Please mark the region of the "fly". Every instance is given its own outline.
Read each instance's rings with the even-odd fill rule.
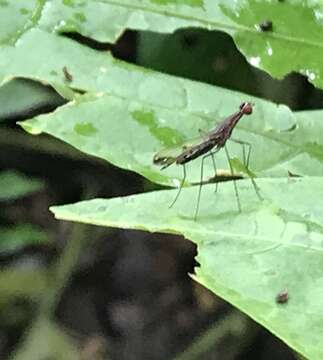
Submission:
[[[204,160],[211,156],[215,173],[216,175],[216,164],[214,155],[222,148],[224,147],[229,164],[231,175],[233,175],[233,168],[226,145],[227,140],[230,138],[233,130],[243,115],[251,115],[253,110],[252,104],[248,102],[244,102],[240,106],[238,111],[224,119],[216,128],[208,132],[202,134],[194,143],[186,142],[180,147],[166,149],[159,152],[154,156],[153,160],[154,164],[161,165],[161,170],[166,168],[174,163],[178,165],[183,165],[183,177],[178,191],[175,198],[169,207],[173,206],[177,200],[184,185],[186,177],[186,169],[185,164],[201,156],[202,156],[201,167],[201,171],[199,187],[197,203],[194,219],[196,219],[198,214],[201,191],[203,180],[203,174]],[[248,169],[251,148],[251,144],[238,140],[231,139],[229,139],[243,146],[243,160],[244,164]],[[238,210],[241,211],[241,207],[236,182],[234,179],[234,188],[237,200]],[[259,193],[259,190],[253,178],[251,177],[252,183],[259,198],[262,199]],[[245,146],[248,146],[247,158],[245,155]]]

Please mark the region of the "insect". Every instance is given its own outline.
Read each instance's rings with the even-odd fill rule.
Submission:
[[[277,294],[276,298],[276,302],[280,304],[282,304],[286,303],[289,299],[289,294],[287,290],[283,290]]]
[[[66,66],[64,66],[62,70],[66,81],[69,82],[71,82],[73,80],[73,76],[71,74],[68,70]]]
[[[198,212],[202,186],[203,182],[203,174],[204,160],[211,156],[215,173],[216,175],[216,164],[214,156],[220,149],[224,147],[230,168],[231,175],[234,175],[233,170],[228,151],[226,147],[226,142],[231,136],[233,130],[243,115],[251,115],[253,110],[252,104],[248,102],[245,102],[240,105],[239,110],[226,118],[214,129],[208,132],[202,134],[202,136],[190,142],[186,142],[180,147],[166,149],[159,152],[154,156],[153,160],[154,164],[161,165],[163,170],[174,163],[178,165],[183,165],[183,177],[179,189],[175,198],[169,207],[173,206],[177,200],[184,185],[186,177],[186,171],[185,164],[201,156],[202,156],[200,179],[197,203],[194,220],[195,218],[196,220]],[[244,164],[248,169],[251,148],[251,144],[239,140],[229,139],[243,146],[243,156]],[[234,188],[238,205],[238,210],[241,211],[241,207],[235,180],[234,181]],[[262,199],[259,193],[259,190],[253,178],[251,176],[251,180],[259,198]],[[246,159],[245,152],[245,146],[248,146],[248,153]]]
[[[264,21],[258,25],[261,31],[265,32],[272,31],[273,29],[273,25],[272,21],[268,20],[266,20]]]

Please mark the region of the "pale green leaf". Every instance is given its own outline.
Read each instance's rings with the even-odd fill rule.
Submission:
[[[50,208],[58,219],[74,221],[97,225],[181,234],[197,244],[198,253],[197,260],[200,266],[195,269],[197,280],[259,322],[309,359],[322,359],[323,349],[320,341],[323,330],[323,289],[322,284],[323,262],[323,214],[322,210],[323,184],[323,177],[309,177],[257,181],[265,201],[259,202],[250,183],[246,180],[237,182],[243,211],[238,213],[232,183],[220,184],[218,194],[213,194],[215,185],[207,185],[203,187],[200,209],[197,221],[193,218],[196,204],[197,188],[193,187],[184,190],[176,204],[170,210],[168,206],[174,198],[176,191],[161,191],[112,199],[97,199],[64,206]],[[284,304],[276,304],[276,295],[283,290],[288,290],[290,300]]]
[[[247,99],[242,94],[179,79],[173,82],[178,90],[186,94],[186,105],[180,111],[169,106],[158,106],[150,104],[146,99],[130,100],[121,97],[108,95],[96,97],[85,96],[49,115],[43,115],[22,123],[25,129],[34,134],[45,132],[67,142],[82,151],[106,160],[122,168],[134,171],[155,182],[176,186],[182,177],[182,167],[174,165],[161,171],[158,166],[153,164],[153,155],[165,147],[180,146],[184,140],[196,137],[200,129],[212,129],[221,118],[236,111],[240,103]],[[323,171],[323,135],[322,123],[315,120],[321,116],[321,112],[304,112],[296,116],[286,108],[255,98],[248,97],[255,105],[253,114],[241,119],[232,137],[249,142],[252,146],[250,169],[258,176],[288,176],[288,171],[301,175],[321,175]],[[196,160],[187,164],[187,180],[191,182],[199,182],[201,160]],[[216,154],[216,163],[219,174],[228,170],[228,161],[223,150]],[[228,141],[228,148],[231,157],[243,158],[241,145]],[[167,86],[169,78],[156,75],[156,86],[151,83],[150,89],[151,93],[160,91],[158,85]],[[214,176],[214,169],[210,157],[205,164],[204,180]],[[173,92],[164,95],[170,103]],[[153,73],[143,79],[154,79]]]
[[[208,30],[221,30],[231,35],[239,48],[251,64],[268,72],[273,76],[280,78],[294,70],[307,76],[312,83],[322,88],[322,57],[323,53],[322,30],[322,16],[323,10],[322,3],[318,0],[314,0],[306,2],[302,0],[284,1],[241,1],[237,2],[222,0],[131,0],[70,1],[58,0],[27,1],[2,1],[0,8],[1,30],[0,42],[14,44],[20,39],[21,35],[26,33],[31,29],[40,29],[50,32],[76,32],[99,41],[114,42],[127,29],[150,31],[168,33],[184,27],[196,27]],[[262,32],[259,25],[265,21],[272,21],[273,25],[272,31]],[[30,54],[27,63],[32,61]]]

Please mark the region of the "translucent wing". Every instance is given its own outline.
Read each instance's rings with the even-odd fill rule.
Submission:
[[[153,162],[157,165],[161,165],[163,169],[169,166],[174,163],[181,154],[188,149],[197,145],[201,144],[204,140],[205,132],[204,136],[200,136],[189,140],[184,142],[184,143],[163,149],[154,155]]]

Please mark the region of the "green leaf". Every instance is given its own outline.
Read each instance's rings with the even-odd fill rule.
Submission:
[[[16,200],[20,198],[42,190],[45,184],[42,181],[32,178],[26,176],[16,171],[10,170],[8,171],[4,171],[0,172],[0,190],[1,188],[0,197],[0,201]]]
[[[70,96],[71,88],[87,92],[95,92],[99,97],[103,92],[129,98],[145,99],[149,103],[180,109],[186,105],[186,93],[181,84],[181,80],[173,77],[169,77],[155,72],[116,60],[108,53],[97,52],[74,41],[38,30],[33,30],[26,33],[14,47],[10,46],[0,47],[0,86],[12,79],[12,76],[28,78],[50,84],[62,94],[66,91]],[[65,66],[73,77],[73,82],[66,82],[63,70]],[[150,92],[152,87],[155,92]]]
[[[278,107],[270,103],[238,93],[182,79],[164,75],[125,64],[66,39],[59,39],[37,30],[25,36],[12,53],[12,48],[3,49],[8,66],[13,66],[13,71],[20,69],[20,76],[28,77],[37,72],[39,77],[51,83],[64,83],[64,76],[58,73],[66,63],[65,53],[73,53],[72,59],[78,59],[78,67],[71,68],[73,83],[77,88],[101,92],[96,95],[76,98],[74,102],[52,114],[25,123],[24,127],[34,133],[47,132],[71,144],[84,152],[107,160],[118,166],[138,172],[153,181],[169,185],[177,184],[182,171],[173,167],[161,173],[152,164],[153,155],[162,148],[196,136],[200,128],[206,130],[211,129],[219,119],[235,111],[242,101],[250,100],[256,103],[254,115],[241,120],[240,131],[235,130],[234,136],[254,144],[251,156],[251,170],[261,175],[284,176],[288,170],[294,173],[314,175],[322,174],[322,134],[320,122],[313,120],[320,117],[320,112],[310,112],[301,114],[300,118],[294,115],[284,107]],[[17,58],[22,60],[25,53],[30,53],[37,46],[37,60],[24,65],[15,63],[16,55],[21,53]],[[199,165],[196,161],[188,172],[190,181],[199,181]],[[80,132],[78,122],[97,130],[88,137]],[[231,157],[241,157],[240,146],[233,145],[229,148]],[[219,153],[218,168],[227,168],[227,160]],[[208,164],[205,174],[206,178],[214,175],[213,168]],[[57,54],[52,63],[50,54],[56,49]],[[44,64],[40,69],[37,65],[38,60]],[[101,96],[108,91],[112,96]],[[124,149],[120,151],[120,140]],[[88,77],[89,72],[95,76]]]
[[[46,243],[49,241],[48,236],[45,232],[30,224],[21,224],[23,225],[18,225],[11,228],[0,227],[0,252],[7,251],[14,251],[21,247],[29,245],[36,245]]]
[[[73,84],[79,89],[96,91],[98,95],[89,95],[75,98],[75,101],[49,115],[40,117],[25,123],[24,127],[33,133],[47,132],[71,144],[84,152],[107,160],[118,166],[135,171],[153,181],[170,185],[176,185],[181,177],[181,170],[173,166],[161,173],[152,164],[153,155],[163,148],[197,136],[199,129],[208,130],[213,128],[218,120],[236,111],[242,101],[249,100],[255,103],[254,115],[245,118],[234,132],[235,137],[252,143],[251,170],[262,176],[279,176],[286,175],[288,171],[299,174],[322,175],[322,134],[320,122],[313,120],[320,117],[320,112],[307,112],[299,116],[292,113],[285,107],[278,107],[270,103],[238,93],[207,85],[165,75],[125,64],[66,39],[59,39],[37,30],[25,36],[12,54],[10,49],[5,50],[7,65],[20,70],[20,76],[27,77],[37,71],[40,78],[46,78],[49,83],[64,83],[64,77],[53,69],[61,70],[66,62],[63,53],[73,53],[72,59],[78,59],[78,67],[72,68]],[[17,59],[22,59],[24,53],[29,53],[38,45],[37,61],[32,61],[26,66],[15,64],[14,54],[21,52]],[[199,181],[199,162],[194,162],[188,172],[188,181]],[[241,157],[241,147],[232,143],[229,148],[231,157]],[[227,168],[227,159],[219,152],[218,169]],[[206,178],[214,175],[213,167],[208,163],[205,174]],[[79,126],[91,127],[91,134],[85,137]],[[53,49],[56,49],[55,63],[48,60]],[[36,65],[38,60],[45,64],[40,68]],[[88,77],[89,72],[96,76]],[[111,95],[105,95],[108,90]]]
[[[182,173],[182,167],[173,165],[162,171],[153,162],[153,155],[164,148],[176,144],[180,146],[183,140],[196,137],[200,129],[213,129],[217,120],[236,111],[239,105],[246,97],[241,94],[180,79],[174,80],[173,85],[187,94],[187,105],[180,110],[169,106],[153,106],[147,99],[134,100],[108,95],[96,97],[85,96],[49,115],[43,115],[22,123],[24,129],[34,134],[45,132],[67,142],[82,151],[106,160],[122,168],[134,171],[157,183],[178,186]],[[322,112],[306,112],[296,115],[283,106],[277,106],[265,101],[253,98],[255,105],[253,114],[242,119],[233,134],[235,138],[249,142],[252,146],[250,169],[259,176],[287,176],[288,171],[296,174],[321,175],[323,171],[323,124],[315,120],[321,116]],[[187,181],[197,183],[200,179],[200,161],[193,161],[187,164]],[[241,145],[228,141],[230,157],[243,158]],[[228,162],[223,150],[216,155],[217,170],[228,169]],[[205,163],[204,180],[214,176],[214,170],[211,159]],[[169,77],[157,74],[155,79],[160,87],[167,88]],[[166,99],[177,101],[171,90],[169,95],[164,95]],[[149,88],[151,93],[158,92],[159,88],[153,85]],[[154,75],[150,73],[147,78],[153,79]],[[203,114],[208,113],[207,117]]]
[[[322,73],[322,57],[323,53],[322,30],[322,3],[317,0],[306,2],[299,0],[281,2],[276,0],[261,2],[255,0],[235,2],[220,0],[160,0],[156,1],[146,0],[108,0],[75,2],[60,0],[53,2],[49,0],[35,1],[25,1],[17,3],[12,1],[4,3],[0,8],[1,30],[0,42],[14,44],[25,34],[30,30],[41,29],[50,33],[55,32],[76,32],[99,41],[114,42],[127,29],[139,30],[169,33],[184,27],[197,27],[209,30],[221,30],[232,36],[236,44],[251,64],[268,72],[273,76],[281,78],[288,73],[295,71],[302,73],[315,85],[322,88],[323,84]],[[273,31],[262,32],[259,25],[266,20],[273,21]],[[29,54],[26,63],[30,63],[33,55]],[[297,56],[294,55],[297,48]]]
[[[320,340],[323,329],[323,289],[322,285],[323,259],[323,216],[321,200],[323,196],[323,177],[308,177],[257,181],[265,201],[259,202],[250,183],[246,180],[237,182],[243,212],[238,212],[232,184],[228,183],[220,184],[218,193],[214,195],[214,184],[203,187],[198,221],[194,221],[193,217],[196,204],[197,188],[193,187],[184,190],[176,204],[171,209],[167,208],[175,196],[176,191],[160,191],[114,199],[97,199],[64,206],[52,207],[51,210],[58,219],[74,221],[104,226],[137,229],[149,231],[182,234],[197,244],[198,250],[197,262],[201,265],[195,269],[197,280],[225,299],[233,304],[281,338],[293,348],[310,359],[319,359],[323,357],[323,351]],[[277,304],[275,300],[277,294],[285,288],[289,293],[290,300],[284,304]]]
[[[13,43],[21,34],[25,30],[30,26],[36,24],[32,22],[33,16],[42,3],[42,1],[32,0],[23,0],[15,1],[5,0],[1,0],[0,5],[0,44]]]
[[[99,53],[75,42],[51,33],[75,31],[98,40],[115,39],[127,28],[164,32],[170,32],[182,27],[197,27],[223,30],[230,34],[251,63],[279,77],[293,70],[300,71],[318,86],[322,86],[321,71],[322,64],[321,5],[315,1],[306,4],[300,0],[280,2],[274,1],[259,2],[255,0],[240,2],[201,0],[107,0],[86,2],[62,1],[51,2],[42,0],[25,19],[11,3],[7,4],[14,20],[9,32],[5,32],[0,50],[0,84],[4,84],[14,77],[26,77],[51,85],[66,98],[74,100],[52,114],[38,117],[23,124],[24,128],[34,134],[45,132],[63,140],[84,152],[104,159],[120,167],[135,171],[153,181],[163,184],[178,185],[182,175],[180,167],[172,166],[161,173],[152,163],[153,155],[162,148],[174,145],[197,135],[199,129],[209,130],[223,117],[235,112],[242,101],[253,101],[255,105],[254,115],[243,118],[233,136],[252,144],[251,171],[262,177],[286,176],[289,171],[296,174],[322,176],[323,151],[321,122],[322,112],[291,113],[288,109],[241,94],[161,74],[117,61],[105,53]],[[310,358],[322,358],[320,340],[322,319],[321,268],[322,220],[320,200],[322,196],[322,177],[317,178],[260,180],[260,186],[267,203],[258,203],[249,182],[239,182],[243,212],[238,214],[231,184],[221,185],[215,202],[206,203],[204,199],[212,199],[214,186],[205,186],[198,221],[193,222],[196,189],[184,189],[179,201],[172,210],[167,208],[176,194],[172,190],[121,199],[99,200],[53,209],[59,218],[108,226],[127,227],[146,230],[179,233],[197,243],[201,268],[196,270],[198,280],[263,324],[298,351]],[[200,161],[188,165],[188,181],[200,181]],[[290,292],[290,301],[283,305],[276,304],[275,297],[283,288]],[[273,21],[273,32],[260,32],[256,26],[267,18]],[[241,149],[235,144],[229,146],[230,158],[241,158]],[[217,157],[217,169],[227,169],[227,160],[221,151]],[[205,165],[205,178],[215,176],[211,162]],[[67,82],[63,70],[66,66],[73,79]],[[73,90],[89,92],[86,96],[78,96]],[[0,18],[10,15],[0,10]]]

